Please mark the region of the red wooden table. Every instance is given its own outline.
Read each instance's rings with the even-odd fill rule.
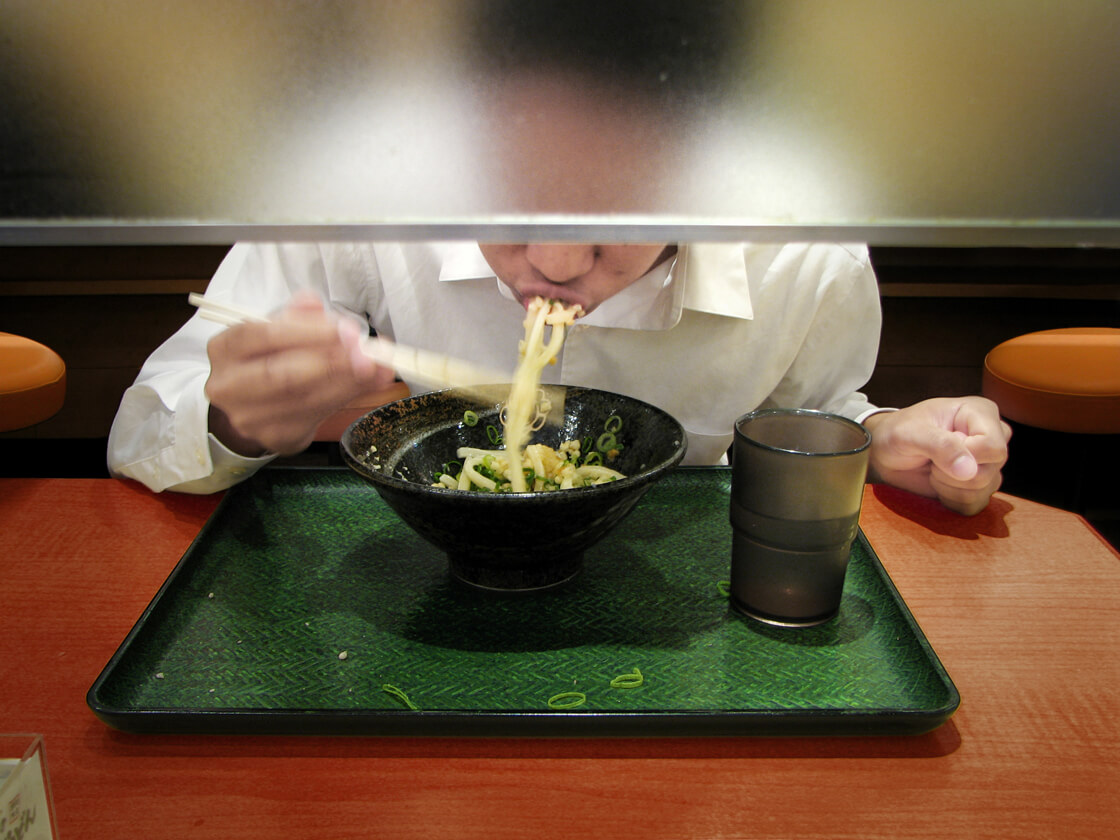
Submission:
[[[131,837],[158,838],[542,837],[1099,838],[1115,836],[1120,817],[1120,556],[1077,516],[1002,494],[977,518],[960,518],[925,500],[884,488],[867,490],[862,527],[961,692],[962,706],[948,723],[926,736],[878,738],[459,739],[140,736],[115,732],[96,719],[85,705],[85,693],[215,507],[218,498],[152,494],[136,485],[112,480],[6,479],[0,490],[0,732],[43,733],[59,832],[64,840]]]

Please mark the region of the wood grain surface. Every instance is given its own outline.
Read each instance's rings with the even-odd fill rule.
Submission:
[[[109,730],[86,707],[85,693],[211,513],[219,497],[155,495],[132,483],[100,479],[0,479],[0,731],[43,733],[59,834],[64,838],[435,838],[567,837],[718,838],[1099,838],[1111,836],[1120,818],[1115,792],[1120,780],[1120,556],[1074,514],[1001,494],[981,516],[963,519],[928,501],[886,488],[868,488],[860,524],[961,692],[962,706],[947,724],[925,736],[893,738],[800,738],[462,739],[139,736]]]

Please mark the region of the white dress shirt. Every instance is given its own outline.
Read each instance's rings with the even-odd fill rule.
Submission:
[[[881,322],[877,284],[865,245],[806,244],[697,244],[680,247],[677,255],[608,300],[570,330],[557,364],[545,370],[545,381],[605,389],[643,399],[671,413],[688,430],[687,464],[718,464],[731,444],[734,419],[755,408],[773,406],[817,408],[861,420],[875,409],[859,391],[875,366]],[[380,334],[409,345],[443,352],[513,373],[525,313],[486,262],[476,243],[341,243],[239,244],[233,248],[210,282],[207,295],[267,313],[282,307],[296,288],[313,288],[342,312],[365,320]],[[208,403],[203,390],[209,371],[205,344],[221,327],[195,316],[151,355],[122,401],[109,438],[108,459],[112,474],[134,478],[153,489],[205,493],[227,488],[272,459],[246,458],[233,453],[207,432]],[[414,394],[426,389],[416,383],[408,383]]]

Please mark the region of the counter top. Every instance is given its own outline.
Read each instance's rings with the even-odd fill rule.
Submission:
[[[980,516],[964,519],[926,500],[884,487],[868,487],[860,525],[961,693],[961,706],[948,723],[923,736],[864,738],[431,738],[130,735],[105,727],[86,706],[85,693],[217,505],[218,498],[151,493],[136,484],[106,479],[3,479],[0,490],[0,731],[43,733],[60,837],[174,837],[502,837],[608,835],[655,837],[1100,837],[1115,829],[1120,813],[1113,793],[1120,782],[1120,556],[1077,515],[1000,493]]]

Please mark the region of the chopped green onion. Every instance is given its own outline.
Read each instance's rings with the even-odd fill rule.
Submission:
[[[548,708],[553,709],[560,710],[573,708],[582,705],[586,702],[586,696],[583,692],[569,691],[552,696],[548,701]]]
[[[383,684],[382,691],[394,697],[404,704],[409,709],[415,711],[419,711],[419,707],[415,705],[405,692],[396,686],[389,684]]]
[[[620,675],[611,680],[610,685],[612,688],[625,689],[631,689],[639,687],[644,684],[644,678],[639,669],[634,667],[633,672]]]
[[[607,452],[617,448],[617,441],[615,435],[610,432],[605,432],[598,437],[595,448],[601,452]]]
[[[604,422],[604,428],[607,432],[616,433],[621,430],[623,423],[622,419],[619,415],[613,414]]]
[[[464,411],[463,422],[466,426],[471,427],[477,425],[479,418],[477,413],[470,410]]]
[[[584,460],[584,465],[602,465],[602,457],[600,453],[592,451]]]
[[[500,432],[495,425],[487,425],[486,430],[489,441],[495,445],[500,445],[502,442],[502,437]]]

